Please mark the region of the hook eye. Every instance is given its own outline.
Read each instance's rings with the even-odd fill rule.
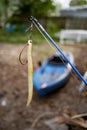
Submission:
[[[24,31],[27,32],[30,30],[32,31],[33,26],[32,22],[31,25]]]

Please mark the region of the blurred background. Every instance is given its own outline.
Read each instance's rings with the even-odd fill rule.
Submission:
[[[30,32],[29,28],[31,23],[28,18],[29,16],[33,16],[38,19],[41,24],[64,51],[68,51],[72,52],[75,58],[75,65],[83,76],[87,68],[87,0],[0,0],[0,130],[31,130],[32,123],[36,120],[39,115],[46,113],[53,113],[46,116],[41,120],[37,122],[34,129],[45,130],[51,130],[44,123],[48,118],[52,118],[69,109],[72,114],[73,112],[80,113],[87,112],[87,89],[85,89],[80,95],[78,91],[81,80],[77,78],[74,72],[74,78],[72,74],[70,79],[66,85],[60,90],[55,93],[44,98],[38,96],[37,92],[34,89],[33,99],[30,106],[26,107],[27,97],[28,91],[27,86],[28,88],[27,81],[27,65],[22,66],[18,60],[20,52],[24,45],[29,40],[30,36]],[[42,62],[49,56],[56,52],[55,50],[51,48],[47,42],[35,27],[33,27],[32,33],[33,49],[32,53],[33,57],[34,70],[37,66],[38,61]],[[22,59],[25,63],[26,59],[26,48],[22,55]],[[83,128],[74,127],[69,130],[83,130]],[[75,100],[72,99],[75,98]]]
[[[87,1],[85,0],[76,0],[78,1],[72,0],[41,0],[37,1],[29,0],[1,0],[0,3],[0,41],[3,42],[8,41],[6,42],[15,43],[24,43],[26,39],[28,36],[27,32],[25,36],[24,36],[25,32],[25,31],[29,26],[29,22],[28,18],[29,16],[33,16],[37,18],[40,22],[51,35],[53,37],[57,40],[58,40],[59,42],[60,38],[59,32],[63,29],[77,29],[86,30],[87,28]],[[37,34],[35,33],[35,40],[37,43],[36,36]],[[17,35],[16,39],[15,37],[14,39],[14,35]],[[86,38],[85,43],[87,40]],[[11,37],[10,35],[11,33]],[[4,36],[5,34],[5,38]],[[22,37],[23,35],[24,37]],[[56,35],[57,34],[59,35]]]

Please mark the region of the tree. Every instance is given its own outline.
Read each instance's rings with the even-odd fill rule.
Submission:
[[[17,5],[18,9],[13,13],[21,16],[26,16],[24,15],[28,16],[30,15],[39,16],[46,16],[50,14],[48,13],[56,7],[54,6],[52,0],[20,0],[19,4]]]
[[[4,26],[8,20],[13,23],[13,22],[15,23],[20,21],[24,18],[28,17],[28,16],[32,15],[36,17],[37,16],[48,16],[51,12],[52,11],[55,9],[55,5],[54,7],[53,2],[52,0],[0,0],[0,14],[3,19]]]
[[[16,5],[17,2],[18,4],[18,0],[13,1],[15,0],[0,0],[0,13],[1,21],[3,21],[2,24],[3,22],[3,26],[5,26],[10,16],[11,17],[13,13],[16,9],[17,9],[15,5]]]
[[[70,5],[71,6],[79,6],[86,5],[87,4],[87,0],[71,0]]]
[[[55,4],[54,2],[55,9],[51,14],[51,16],[59,16],[60,15],[60,11],[62,7],[61,3],[60,2],[56,2]]]
[[[0,0],[0,15],[1,15],[3,11],[4,21],[4,23],[5,25],[8,18],[8,10],[9,0]]]

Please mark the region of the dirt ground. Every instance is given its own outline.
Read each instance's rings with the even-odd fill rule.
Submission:
[[[65,112],[67,108],[72,112],[80,113],[87,112],[87,89],[86,89],[80,94],[78,90],[81,80],[76,78],[76,74],[74,73],[70,78],[68,82],[63,88],[56,92],[46,97],[39,97],[36,91],[34,90],[33,100],[32,101],[30,106],[28,107],[26,106],[27,98],[27,65],[23,66],[19,63],[18,58],[19,52],[23,45],[16,45],[1,43],[0,46],[0,130],[30,130],[32,124],[35,120],[36,118],[42,114],[48,113],[52,113],[53,114],[46,115],[38,121],[35,127],[35,129],[44,130],[50,130],[46,125],[45,127],[44,121],[48,119],[51,119],[56,116]],[[75,45],[62,45],[61,47],[66,50],[70,50],[74,54],[75,60],[75,65],[83,75],[87,69],[87,45],[83,44],[84,45],[77,44],[73,44]],[[43,46],[40,46],[40,52],[37,51],[39,47],[35,46],[33,47],[34,51],[33,55],[34,67],[38,60],[42,60],[52,53],[51,52],[50,50],[48,54],[48,49],[44,49],[43,51]],[[73,127],[72,130],[84,130],[83,128]]]

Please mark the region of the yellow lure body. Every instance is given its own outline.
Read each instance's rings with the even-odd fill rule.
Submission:
[[[32,56],[32,40],[29,40],[28,43],[28,50],[27,54],[28,58],[28,93],[27,106],[29,106],[31,102],[33,94],[33,69]]]

